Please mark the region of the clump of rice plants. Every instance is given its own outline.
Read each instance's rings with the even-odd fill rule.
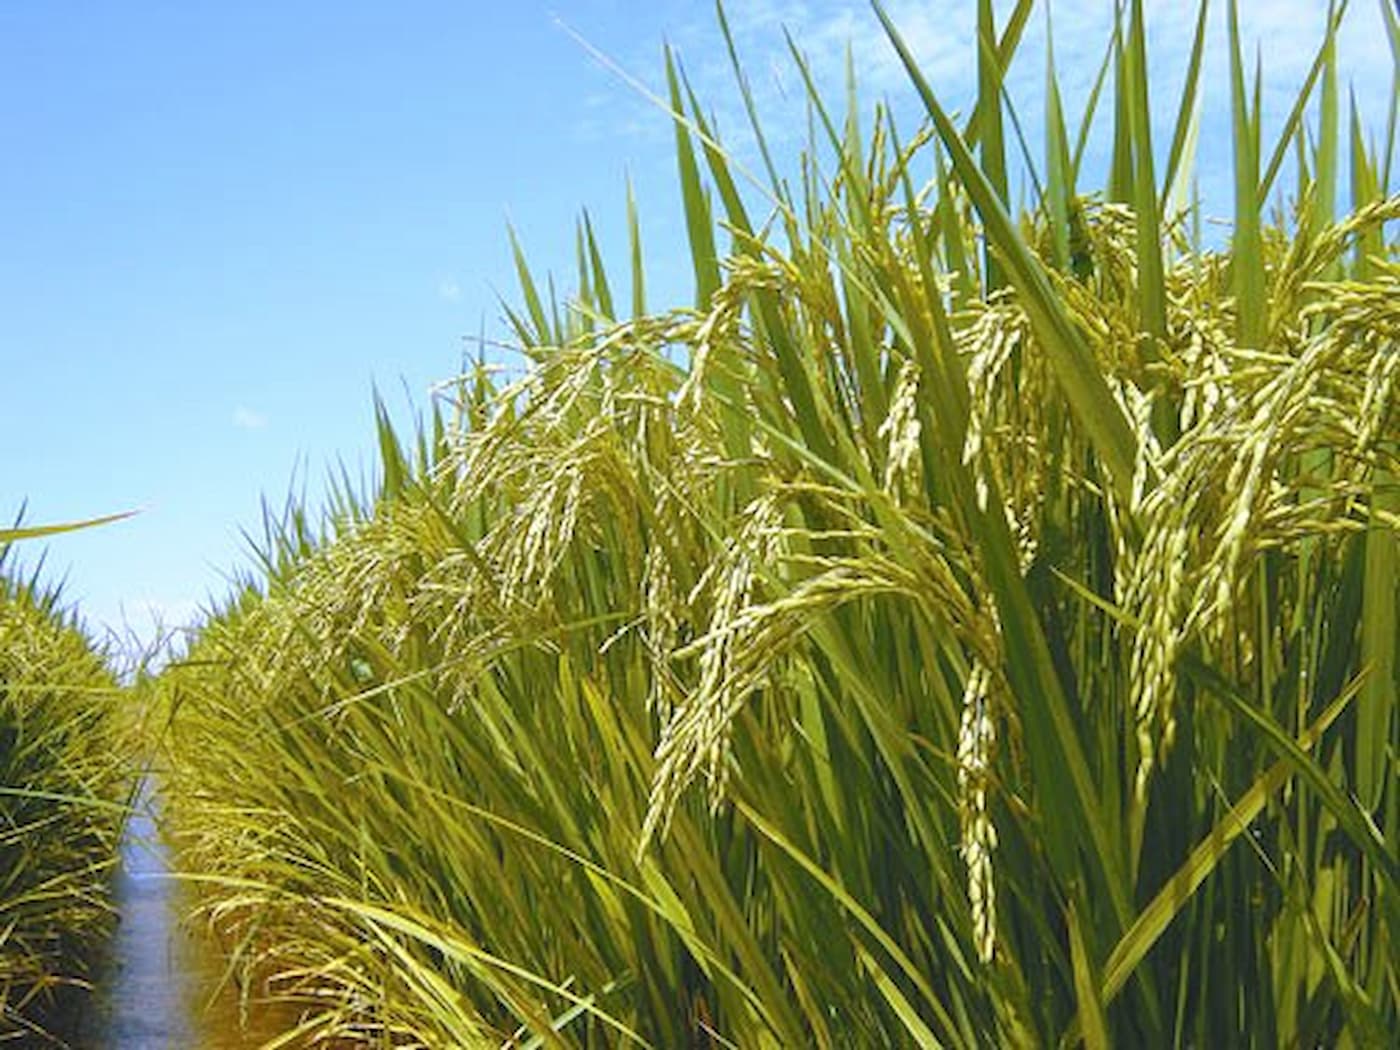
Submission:
[[[91,979],[93,965],[111,928],[110,875],[115,862],[129,774],[122,761],[124,736],[115,717],[118,686],[106,661],[60,601],[58,590],[4,570],[4,548],[0,548],[0,1040],[21,1039],[25,1045],[47,1045],[46,1025],[78,1007]],[[0,541],[20,533],[10,529]]]
[[[694,306],[649,312],[634,219],[630,298],[613,284],[589,223],[580,228],[577,300],[560,312],[520,261],[523,306],[510,316],[527,368],[512,382],[477,369],[407,452],[381,415],[382,486],[361,498],[345,494],[321,531],[295,508],[269,531],[265,574],[205,625],[185,661],[166,673],[172,821],[187,865],[244,981],[302,1004],[301,1033],[390,1045],[684,1046],[1380,1045],[1397,1018],[1396,545],[1400,537],[1400,267],[1387,158],[1351,137],[1351,208],[1334,218],[1339,131],[1334,20],[1276,148],[1266,151],[1229,4],[1236,177],[1234,237],[1220,250],[1192,240],[1162,205],[1188,166],[1199,79],[1189,73],[1166,172],[1154,169],[1141,3],[1126,4],[1104,64],[1116,87],[1111,170],[1091,193],[1048,72],[1046,155],[1033,208],[1009,215],[1001,85],[1033,5],[1021,3],[1003,25],[981,4],[979,101],[967,123],[948,115],[886,20],[929,121],[902,136],[885,109],[833,116],[811,90],[815,142],[799,163],[800,196],[777,174],[758,196],[745,188],[676,63],[666,65],[696,289]],[[1275,223],[1264,218],[1282,162],[1298,157],[1296,204]],[[1302,119],[1316,91],[1318,127]]]

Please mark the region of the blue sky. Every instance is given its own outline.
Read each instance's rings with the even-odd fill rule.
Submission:
[[[54,3],[0,4],[0,391],[0,516],[10,518],[27,499],[29,522],[55,521],[141,507],[133,520],[49,543],[46,568],[95,627],[188,622],[247,558],[240,530],[257,528],[261,498],[280,501],[297,475],[314,499],[329,466],[372,463],[372,384],[401,416],[458,367],[469,336],[504,336],[496,295],[515,298],[506,224],[512,221],[536,266],[570,273],[575,219],[585,205],[612,251],[624,246],[624,177],[633,179],[641,210],[653,306],[668,306],[690,295],[666,118],[559,27],[566,23],[646,84],[659,84],[662,40],[678,45],[696,87],[744,155],[743,125],[709,4],[610,0],[494,3]],[[787,26],[837,100],[848,41],[869,102],[884,96],[912,115],[902,75],[865,4],[735,0],[727,7],[777,148],[794,156],[805,133],[798,86],[780,31]],[[1272,127],[1305,72],[1326,11],[1321,0],[1241,0],[1246,40],[1262,54]],[[964,107],[972,90],[971,1],[888,4],[950,106]],[[1374,129],[1383,126],[1393,63],[1375,0],[1355,0],[1341,43],[1342,65]],[[1229,209],[1223,4],[1215,4],[1199,158],[1208,209]],[[1071,114],[1082,101],[1105,39],[1109,2],[1062,0],[1054,5],[1057,52]],[[1172,112],[1192,24],[1185,5],[1148,0],[1154,107]],[[1043,21],[1038,15],[1011,82],[1034,142],[1043,72]]]

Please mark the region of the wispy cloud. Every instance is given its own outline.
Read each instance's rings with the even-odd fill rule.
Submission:
[[[457,280],[451,277],[444,277],[439,282],[437,288],[438,297],[445,302],[455,303],[461,300],[462,292],[461,288]]]
[[[232,424],[239,429],[250,430],[258,430],[266,428],[268,424],[268,419],[266,415],[248,407],[239,404],[234,410],[231,417]]]
[[[876,17],[866,8],[839,1],[798,2],[794,0],[752,0],[729,5],[729,21],[741,53],[750,57],[754,71],[780,66],[791,70],[784,29],[808,60],[818,86],[836,95],[842,89],[848,45],[860,83],[874,95],[907,88],[905,73]],[[950,101],[973,92],[978,49],[975,42],[976,5],[962,0],[887,0],[886,9],[935,90],[946,92]],[[1092,79],[1112,29],[1112,5],[1099,0],[1058,0],[1052,5],[1040,4],[1028,25],[1012,77],[1043,89],[1045,12],[1052,10],[1062,75]],[[1246,4],[1240,14],[1241,38],[1252,59],[1256,45],[1260,50],[1267,80],[1301,78],[1310,64],[1326,23],[1327,5],[1315,0],[1273,0],[1268,4]],[[1392,56],[1376,5],[1352,4],[1338,41],[1346,76],[1361,80],[1386,74],[1380,85],[1387,88]],[[1178,0],[1145,0],[1150,59],[1175,71],[1188,53],[1194,29],[1194,5]],[[1214,5],[1208,27],[1210,42],[1206,84],[1225,82],[1208,77],[1225,69],[1226,22],[1223,5]],[[710,45],[719,33],[710,23],[697,18],[677,38],[702,44],[695,54],[723,54]],[[997,3],[999,24],[1004,25],[1009,3]],[[727,60],[706,64],[728,76]]]
[[[866,109],[887,97],[905,133],[922,117],[903,67],[871,10],[842,0],[729,0],[726,14],[768,138],[780,156],[790,156],[808,134],[805,91],[786,39],[803,55],[820,94],[840,114],[844,93],[848,50]],[[1326,22],[1327,5],[1319,0],[1275,0],[1268,4],[1247,4],[1240,12],[1241,38],[1251,68],[1257,54],[1263,66],[1264,137],[1277,133],[1312,62]],[[976,95],[976,5],[964,0],[887,0],[886,7],[944,107],[966,115]],[[727,146],[746,167],[757,169],[756,151],[718,27],[708,9],[667,30],[701,102],[714,117]],[[1077,125],[1111,36],[1113,5],[1101,0],[1054,0],[1053,12],[1055,52],[1067,118]],[[1170,141],[1195,26],[1194,5],[1175,0],[1145,0],[1156,149],[1164,151]],[[1198,164],[1208,211],[1216,205],[1211,190],[1229,198],[1228,37],[1224,5],[1212,5],[1202,75],[1202,118]],[[1352,85],[1369,124],[1381,124],[1391,84],[1392,57],[1376,4],[1352,4],[1337,42],[1344,93]],[[1007,78],[1006,88],[1037,164],[1042,148],[1047,4],[1039,4]],[[580,121],[597,134],[634,138],[642,134],[669,142],[666,116],[614,77],[614,84],[585,98]],[[654,41],[642,41],[635,52],[610,55],[624,69],[655,89],[662,83]],[[1112,105],[1110,81],[1090,141],[1088,164],[1096,172],[1107,151],[1104,114]],[[998,22],[1004,25],[1011,4],[997,2]],[[588,26],[575,27],[587,38]]]

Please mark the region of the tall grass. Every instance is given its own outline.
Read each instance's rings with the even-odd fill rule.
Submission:
[[[297,508],[270,522],[263,573],[205,625],[185,661],[166,673],[173,822],[189,869],[250,993],[293,997],[306,1010],[298,1036],[338,1035],[380,1045],[1098,1046],[1383,1045],[1397,1019],[1396,574],[1400,297],[1387,157],[1350,134],[1351,206],[1334,222],[1341,129],[1334,19],[1278,142],[1266,143],[1229,3],[1236,180],[1234,237],[1223,251],[1200,244],[1170,204],[1190,178],[1205,6],[1164,171],[1156,167],[1141,3],[1125,4],[1108,53],[1114,146],[1104,192],[1090,192],[1047,54],[1046,150],[1033,209],[1011,217],[1003,83],[1033,6],[1026,0],[1000,24],[979,4],[979,101],[965,124],[946,113],[879,6],[929,122],[903,137],[884,110],[836,114],[810,89],[814,141],[792,179],[747,191],[676,62],[666,68],[697,299],[693,307],[645,313],[639,228],[630,223],[630,297],[606,270],[591,225],[580,227],[577,298],[562,309],[546,300],[518,248],[523,305],[509,316],[528,367],[510,383],[479,367],[406,449],[381,414],[382,486],[358,497],[345,487],[324,530]],[[1296,196],[1277,223],[1264,214],[1288,157],[1296,158]]]
[[[80,1006],[113,919],[110,900],[110,880],[130,773],[122,759],[134,751],[124,746],[116,715],[117,685],[105,659],[61,604],[58,589],[45,587],[33,577],[6,571],[6,548],[0,546],[0,1041],[18,1040],[29,1046],[60,1045],[49,1025]],[[39,530],[6,530],[0,541],[35,534]]]

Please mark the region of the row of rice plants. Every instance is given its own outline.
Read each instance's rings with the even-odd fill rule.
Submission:
[[[80,1009],[113,922],[110,878],[130,783],[130,769],[122,757],[135,753],[120,741],[135,742],[116,720],[118,687],[107,662],[61,602],[58,590],[38,583],[36,575],[4,571],[9,549],[0,545],[0,1041],[21,1040],[26,1045],[46,1045],[65,1015]],[[0,543],[53,530],[0,530]]]
[[[1046,147],[1032,210],[1010,218],[1002,83],[1034,4],[1025,0],[1000,25],[981,3],[979,103],[961,124],[946,114],[886,19],[929,122],[903,139],[885,110],[832,116],[807,77],[815,140],[792,178],[746,189],[677,65],[666,65],[697,296],[693,307],[648,311],[637,222],[631,222],[630,297],[607,273],[590,224],[580,227],[577,298],[560,312],[520,261],[523,306],[510,316],[527,366],[513,381],[478,367],[407,451],[381,415],[382,486],[359,498],[346,485],[323,530],[295,506],[271,525],[263,573],[204,626],[185,660],[165,675],[172,821],[187,866],[250,994],[279,994],[304,1007],[294,1038],[332,1035],[376,1045],[953,1046],[1380,1045],[1397,1018],[1396,699],[1400,299],[1389,149],[1367,150],[1352,116],[1350,212],[1334,222],[1340,142],[1334,22],[1272,152],[1260,135],[1259,87],[1248,85],[1229,3],[1236,166],[1235,233],[1227,250],[1204,247],[1164,205],[1189,174],[1206,22],[1204,2],[1165,172],[1154,167],[1141,3],[1126,3],[1102,66],[1116,88],[1107,189],[1090,194],[1047,60]],[[1297,205],[1273,223],[1263,216],[1287,158],[1296,157]]]

